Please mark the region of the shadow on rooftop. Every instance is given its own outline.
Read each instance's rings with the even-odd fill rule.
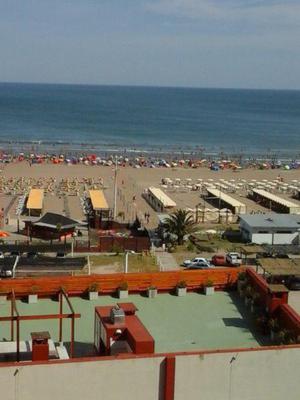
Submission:
[[[95,348],[94,343],[88,343],[75,341],[74,344],[74,356],[75,358],[82,357],[93,357],[98,355]],[[70,342],[64,342],[64,346],[65,346],[68,352],[69,355],[70,353]]]
[[[272,344],[269,337],[261,334],[258,330],[256,323],[257,314],[252,314],[250,310],[245,306],[243,299],[239,297],[238,293],[232,291],[228,292],[233,304],[239,312],[243,318],[232,318],[232,320],[237,320],[231,322],[234,323],[240,324],[240,326],[236,325],[227,325],[226,322],[225,320],[229,320],[227,323],[230,323],[231,318],[223,318],[224,324],[227,326],[235,326],[250,331],[253,336],[260,346],[267,346]],[[243,322],[238,322],[238,320],[241,321]]]
[[[240,328],[246,330],[248,330],[248,323],[242,318],[222,318],[223,321],[225,326],[229,327],[233,327]]]

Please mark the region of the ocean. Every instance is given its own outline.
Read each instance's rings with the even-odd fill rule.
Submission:
[[[0,88],[0,148],[10,151],[34,149],[39,152],[44,149],[68,152],[72,150],[85,151],[188,152],[207,154],[234,154],[290,156],[299,158],[300,150],[300,91],[246,90],[140,87],[37,84],[15,84],[1,83]]]

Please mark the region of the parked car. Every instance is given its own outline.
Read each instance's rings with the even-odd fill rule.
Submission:
[[[13,251],[9,254],[12,256],[19,256],[22,254],[18,251]]]
[[[210,266],[210,265],[209,261],[205,258],[201,257],[197,257],[192,260],[185,260],[183,263],[184,266],[187,267],[191,266],[192,265],[201,264]]]
[[[201,261],[197,263],[193,263],[187,266],[185,269],[190,270],[200,270],[212,268],[212,266],[208,261],[204,262],[205,261]]]
[[[59,258],[65,258],[66,256],[67,255],[63,252],[57,252],[56,257]]]
[[[242,264],[242,259],[239,253],[233,252],[229,252],[231,253],[227,253],[226,258],[226,262],[230,265],[234,266],[238,266]]]
[[[3,252],[0,252],[0,259],[4,259],[4,255]]]
[[[294,277],[290,277],[286,283],[286,286],[291,290],[300,290],[300,276],[296,276]]]
[[[228,265],[226,260],[226,256],[222,254],[217,254],[212,257],[211,263],[216,266],[226,266]]]
[[[38,255],[38,253],[33,251],[27,253],[27,258],[31,258],[29,259],[36,258]]]
[[[12,277],[12,270],[6,268],[2,268],[0,272],[1,279],[2,278],[8,278]]]

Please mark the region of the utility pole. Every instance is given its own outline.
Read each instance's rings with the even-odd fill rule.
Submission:
[[[117,214],[117,154],[115,157],[115,166],[114,183],[114,203],[113,218],[115,221]]]

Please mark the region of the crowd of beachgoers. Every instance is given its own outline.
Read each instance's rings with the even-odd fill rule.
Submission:
[[[81,178],[73,177],[74,178],[45,177],[41,178],[25,177],[5,178],[7,177],[0,176],[0,193],[7,194],[20,194],[27,193],[32,188],[43,188],[45,193],[60,195],[67,194],[76,195],[90,189],[101,189],[104,187],[102,177],[96,178],[85,177]]]
[[[300,161],[290,160],[281,161],[279,160],[244,159],[244,160],[236,158],[232,159],[219,159],[205,158],[199,159],[195,157],[185,158],[179,157],[174,154],[166,158],[155,157],[148,155],[136,155],[129,157],[122,155],[110,155],[103,157],[94,154],[90,154],[71,156],[63,154],[43,154],[27,153],[11,154],[0,151],[0,162],[2,165],[26,161],[31,166],[35,164],[54,164],[75,165],[79,164],[84,165],[92,165],[113,166],[116,164],[123,167],[130,166],[136,168],[146,167],[151,168],[173,168],[177,167],[192,168],[206,167],[212,170],[227,169],[238,170],[244,168],[269,169],[283,169],[287,170],[300,168]]]

